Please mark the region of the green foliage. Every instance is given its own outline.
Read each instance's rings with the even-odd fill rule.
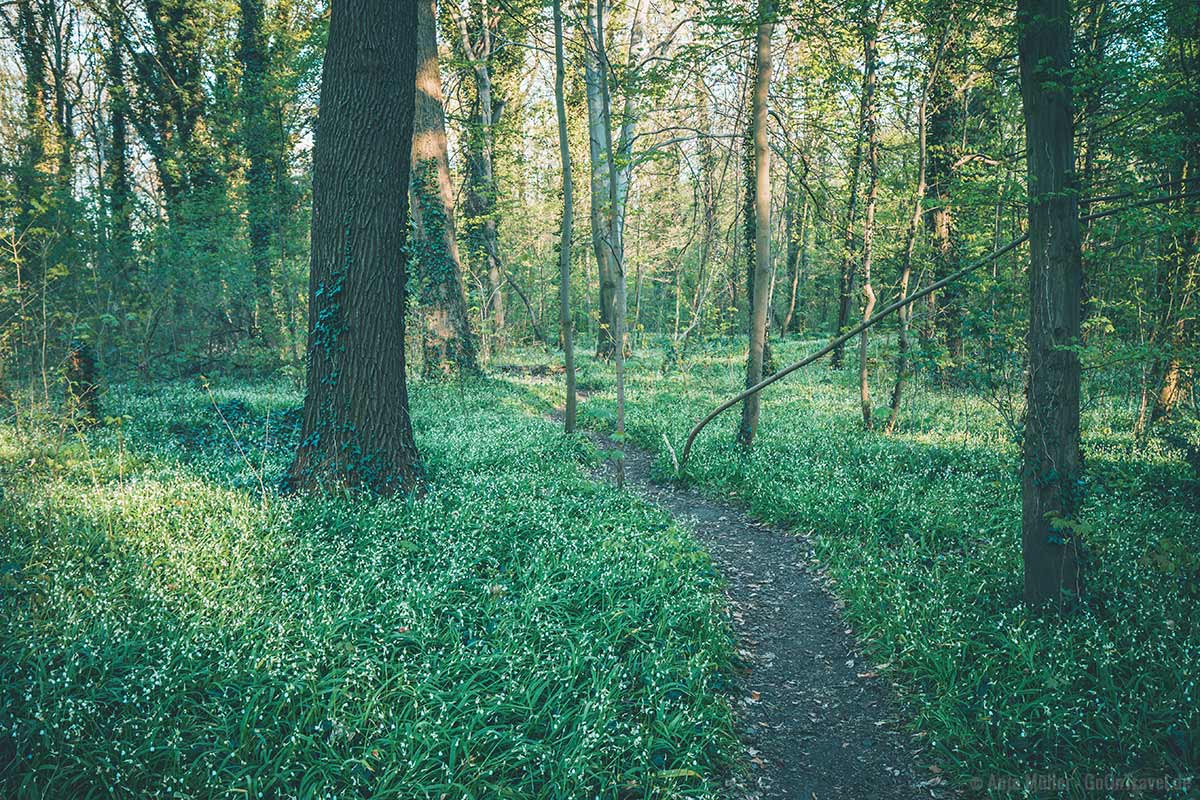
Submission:
[[[912,386],[896,437],[863,432],[856,421],[855,389],[849,377],[813,366],[766,393],[757,443],[748,455],[733,445],[734,411],[699,437],[684,480],[719,497],[734,496],[758,516],[810,537],[832,590],[845,605],[843,613],[880,669],[899,690],[933,759],[965,784],[982,775],[1021,777],[1032,772],[1066,774],[1078,798],[1085,775],[1192,775],[1200,761],[1200,707],[1195,700],[1200,669],[1200,482],[1174,449],[1155,443],[1135,449],[1130,407],[1109,401],[1084,414],[1085,498],[1080,518],[1061,522],[1086,543],[1086,605],[1066,620],[1029,614],[1021,604],[1019,455],[1003,418],[971,395]],[[679,448],[693,422],[741,387],[743,348],[714,346],[677,373],[630,367],[627,431],[641,446],[657,451],[660,475],[672,475],[663,433]],[[580,423],[604,430],[613,404],[610,391],[590,395],[580,407]],[[812,348],[812,343],[773,343],[785,363]],[[557,389],[534,383],[535,392],[550,398]]]
[[[422,496],[373,501],[280,498],[269,489],[283,473],[298,434],[295,391],[276,385],[226,384],[208,394],[194,386],[116,387],[104,401],[117,417],[103,430],[72,439],[0,428],[0,792],[9,797],[78,797],[93,792],[135,796],[608,797],[716,797],[735,748],[726,698],[732,648],[717,577],[706,555],[659,510],[588,479],[578,462],[595,454],[548,423],[520,413],[525,402],[502,386],[483,383],[452,387],[417,386],[413,414],[430,477]]]

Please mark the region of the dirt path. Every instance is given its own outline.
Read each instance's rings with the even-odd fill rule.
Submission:
[[[749,766],[748,779],[729,787],[732,798],[751,800],[885,800],[947,796],[938,777],[920,766],[886,687],[856,650],[853,637],[818,581],[806,540],[755,520],[737,507],[708,499],[684,487],[654,483],[650,478],[651,454],[629,446],[626,457],[626,484],[694,529],[728,582],[733,624],[745,670],[741,673],[735,702],[736,720]],[[593,435],[602,446],[613,447],[612,442]]]

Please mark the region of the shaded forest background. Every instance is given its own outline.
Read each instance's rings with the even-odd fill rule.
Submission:
[[[325,4],[298,0],[20,0],[4,5],[0,104],[0,388],[32,387],[49,400],[75,343],[89,346],[103,375],[164,377],[218,370],[301,370],[304,350],[313,124],[327,21]],[[788,332],[823,337],[861,316],[864,261],[880,299],[916,290],[1020,235],[1025,224],[1024,147],[1012,14],[992,4],[905,1],[781,7],[768,125],[773,156],[771,338]],[[627,279],[629,347],[662,346],[669,363],[706,338],[745,334],[754,249],[750,120],[755,8],[685,3],[617,5],[609,11],[614,150],[621,191],[610,215],[589,109],[597,75],[582,9],[566,8],[567,114],[576,173],[571,306],[578,335],[603,354],[611,312],[611,273],[596,239],[619,227]],[[1196,9],[1187,0],[1088,1],[1075,8],[1077,168],[1085,212],[1174,197],[1084,223],[1084,403],[1119,396],[1137,432],[1195,402],[1191,387],[1196,354],[1197,222],[1194,171],[1200,155],[1200,74]],[[484,361],[513,345],[556,340],[557,252],[561,178],[553,104],[553,36],[547,7],[472,0],[440,8],[441,71],[469,319]],[[893,388],[893,344],[902,327],[912,331],[908,362],[923,379],[984,394],[1014,424],[1020,417],[1028,286],[1026,259],[1016,251],[884,326],[886,349],[867,356],[883,403]],[[420,258],[409,281],[413,312],[422,315]],[[873,159],[864,149],[869,124],[879,147]]]

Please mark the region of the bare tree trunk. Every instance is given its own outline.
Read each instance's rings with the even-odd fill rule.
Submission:
[[[863,150],[863,142],[860,136],[856,141],[855,150],[851,165],[849,192],[845,222],[842,261],[840,271],[838,315],[836,335],[840,335],[848,326],[851,311],[854,271],[853,265],[855,245],[854,231],[857,215],[858,192]],[[840,345],[832,351],[831,364],[832,369],[841,369],[844,361],[844,345]],[[859,130],[863,130],[866,111],[865,98],[860,109],[860,121]],[[864,74],[864,99],[866,78]]]
[[[930,107],[927,122],[927,192],[933,202],[926,215],[925,226],[932,239],[933,251],[933,276],[936,281],[958,269],[951,190],[954,172],[955,155],[961,148],[958,141],[961,118],[959,102],[948,75],[937,75],[930,84]],[[958,365],[963,357],[961,287],[950,285],[943,291],[929,296],[926,320],[922,330],[922,339],[931,344],[937,341],[940,333],[946,344],[951,364]],[[957,63],[959,58],[953,42],[947,41],[945,45],[945,60]],[[946,2],[946,13],[955,14],[956,2]],[[949,377],[948,371],[939,370],[943,381]]]
[[[291,488],[301,491],[353,486],[387,494],[410,487],[421,469],[410,421],[405,373],[406,239],[410,158],[414,104],[417,13],[415,0],[338,0],[332,6],[320,93],[320,112],[314,149],[312,252],[309,299],[308,367],[301,441],[287,479]]]
[[[917,137],[918,154],[917,175],[913,198],[912,212],[906,232],[904,253],[899,286],[899,299],[903,300],[907,297],[911,278],[912,259],[916,241],[917,232],[922,220],[924,199],[927,191],[926,173],[927,165],[927,117],[929,94],[933,83],[937,78],[942,50],[949,34],[948,25],[943,28],[941,39],[934,54],[927,78],[923,85],[917,109],[918,132]],[[891,395],[889,415],[885,427],[885,434],[893,434],[898,418],[902,395],[909,368],[910,333],[912,308],[906,305],[897,311],[899,325],[896,376]]]
[[[591,193],[590,213],[592,246],[597,266],[599,297],[599,315],[596,348],[596,357],[606,360],[611,358],[615,348],[613,311],[616,288],[613,245],[611,240],[612,230],[608,222],[607,208],[611,195],[609,187],[610,173],[608,161],[611,154],[604,149],[606,138],[600,69],[595,46],[584,49],[585,85],[588,115]],[[588,36],[595,42],[596,37],[597,12],[604,10],[597,5],[605,0],[597,0],[596,4],[589,0],[587,15]]]
[[[867,144],[867,164],[868,180],[864,218],[861,271],[865,304],[862,318],[864,322],[870,318],[874,310],[876,298],[872,283],[872,254],[874,229],[878,196],[878,143],[876,107],[876,90],[877,32],[883,10],[881,6],[874,19],[863,23],[864,66],[864,92],[863,135]],[[868,331],[864,329],[860,337],[859,356],[859,375],[860,405],[865,429],[871,430],[873,426],[868,370]]]
[[[435,0],[417,0],[417,71],[410,193],[414,240],[412,266],[419,280],[420,300],[424,315],[422,332],[423,374],[427,377],[478,374],[476,338],[470,328],[458,246],[437,46]]]
[[[754,253],[756,258],[750,308],[750,344],[747,365],[746,386],[753,386],[762,380],[766,343],[772,272],[770,225],[771,201],[770,154],[768,135],[768,99],[772,68],[771,57],[771,40],[774,10],[770,0],[759,0],[755,78],[752,107],[753,143],[755,174],[754,209],[755,230]],[[737,439],[742,446],[750,447],[755,437],[760,411],[759,394],[753,394],[744,401]]]
[[[490,3],[479,4],[480,15],[474,42],[466,17],[459,17],[459,31],[462,48],[472,63],[468,74],[474,82],[476,92],[466,139],[466,180],[464,206],[469,245],[468,252],[474,270],[487,278],[481,304],[481,314],[486,308],[491,330],[483,332],[486,338],[490,333],[491,349],[502,350],[505,330],[504,272],[500,256],[498,235],[497,190],[494,166],[494,144],[495,130],[504,106],[495,96],[492,78],[496,17]]]
[[[110,135],[107,154],[105,187],[108,193],[110,266],[115,280],[122,289],[128,287],[129,271],[132,266],[132,228],[131,224],[132,194],[130,183],[128,135],[128,102],[124,61],[125,44],[119,0],[108,0],[105,20],[109,39],[105,56]]]
[[[266,90],[269,55],[262,0],[240,0],[239,43],[239,58],[242,68],[241,100],[242,122],[241,139],[249,162],[246,174],[248,237],[253,273],[255,296],[251,322],[252,331],[266,347],[273,349],[277,347],[281,331],[272,293],[271,242],[274,190],[273,192],[270,121]]]
[[[616,482],[618,487],[623,486],[625,474],[624,456],[625,450],[625,337],[626,291],[622,248],[620,242],[609,240],[614,260],[616,281],[613,312],[614,365],[616,390],[616,413],[615,438],[620,448],[616,464]],[[604,150],[608,155],[608,182],[610,210],[616,208],[618,188],[618,165],[612,155],[613,149],[611,107],[611,94],[609,88],[610,65],[607,54],[603,4],[604,0],[596,0],[594,40],[598,64],[604,141]],[[611,236],[615,238],[620,236],[620,229],[610,226]]]
[[[796,213],[794,197],[787,218],[787,248],[786,252],[787,272],[789,279],[789,290],[788,307],[780,326],[780,336],[794,331],[799,318],[797,311],[799,299],[799,288],[804,272],[801,262],[806,252],[807,227],[809,208],[809,197],[801,189],[802,199],[800,214]]]
[[[553,0],[553,15],[555,31],[555,96],[560,156],[562,167],[562,185],[563,207],[559,251],[560,282],[559,289],[559,304],[561,335],[564,353],[566,393],[564,426],[567,433],[574,432],[576,424],[577,402],[576,380],[573,345],[573,329],[570,305],[570,271],[573,218],[573,184],[566,111],[564,95],[564,79],[565,73],[561,0]]]
[[[632,147],[636,121],[634,81],[638,70],[648,5],[647,0],[638,0],[633,10],[627,57],[627,78],[618,139],[613,143],[612,99],[609,79],[612,75],[601,72],[608,64],[607,47],[600,44],[605,0],[598,0],[597,4],[588,3],[587,30],[594,44],[585,50],[585,86],[587,90],[590,147],[592,159],[592,234],[600,281],[600,328],[597,340],[597,358],[610,359],[617,341],[615,313],[618,273],[624,270],[624,227],[627,195],[632,175]],[[623,346],[628,350],[630,343],[623,340]]]
[[[1053,604],[1060,609],[1080,593],[1079,536],[1076,531],[1081,470],[1080,435],[1080,362],[1072,346],[1079,343],[1081,304],[1081,255],[1073,145],[1073,108],[1070,75],[1072,35],[1069,0],[1018,0],[1017,13],[1019,61],[1026,132],[1029,203],[1030,275],[1029,372],[1022,476],[1025,601],[1031,605]]]

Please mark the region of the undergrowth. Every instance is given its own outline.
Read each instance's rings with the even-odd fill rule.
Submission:
[[[717,576],[704,552],[662,512],[587,478],[588,447],[521,411],[525,403],[500,383],[415,387],[414,421],[429,477],[422,495],[408,498],[284,498],[274,490],[295,444],[299,395],[277,385],[117,387],[104,399],[109,425],[88,433],[0,429],[0,792],[5,797],[184,797],[565,798],[715,797],[733,763],[734,742],[728,702],[731,642]]]

